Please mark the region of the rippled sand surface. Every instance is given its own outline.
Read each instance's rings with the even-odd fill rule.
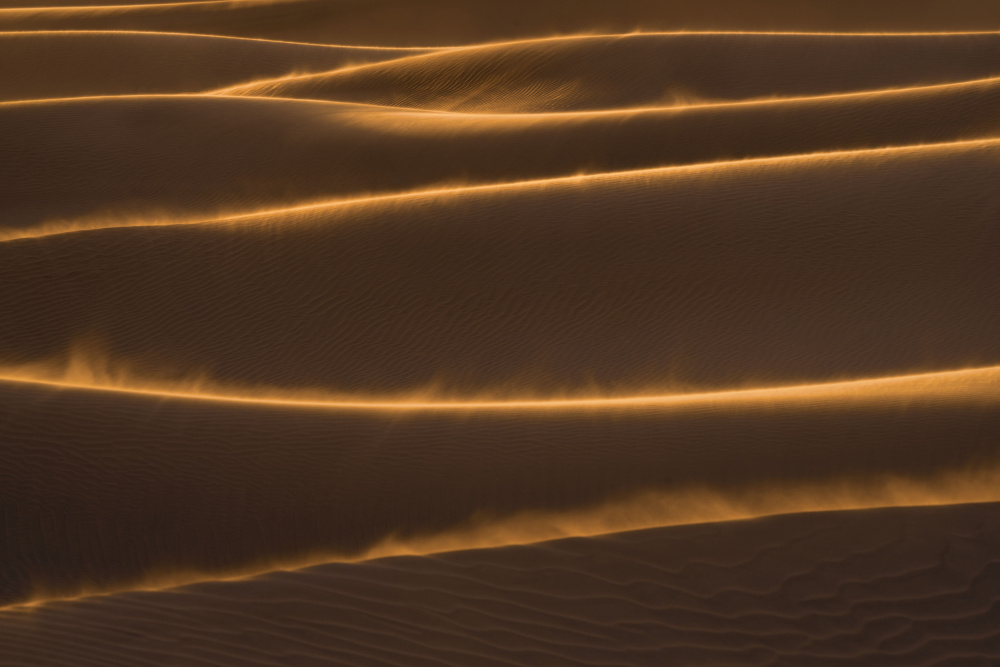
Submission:
[[[760,665],[1000,665],[1000,5],[990,2],[652,0],[495,2],[282,0],[89,5],[0,0],[0,665]]]

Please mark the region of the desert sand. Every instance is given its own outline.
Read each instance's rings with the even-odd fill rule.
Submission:
[[[1000,646],[1000,7],[991,2],[671,1],[486,3],[310,0],[86,4],[3,1],[0,14],[0,665],[998,665]]]
[[[431,557],[401,557],[275,573],[244,581],[197,584],[166,593],[134,592],[49,605],[44,608],[10,615],[0,627],[0,640],[25,664],[106,665],[160,664],[351,665],[656,665],[935,665],[990,666],[997,661],[996,585],[1000,542],[996,503],[924,509],[885,509],[850,513],[798,514],[754,521],[704,525],[557,541],[540,545],[466,551]]]

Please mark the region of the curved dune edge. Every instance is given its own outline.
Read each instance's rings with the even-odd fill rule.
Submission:
[[[548,118],[578,118],[596,116],[628,116],[646,113],[766,106],[780,107],[784,105],[818,103],[837,100],[863,100],[983,87],[1000,82],[1000,76],[983,77],[952,82],[813,95],[772,97],[727,101],[628,107],[606,109],[518,112],[461,111],[322,99],[246,94],[239,92],[275,83],[327,74],[323,72],[318,74],[293,75],[249,83],[227,88],[199,93],[176,93],[121,95],[89,95],[0,101],[0,106],[56,104],[62,102],[115,99],[188,98],[197,96],[226,97],[266,100],[276,103],[296,102],[354,108],[365,111],[396,112],[400,114],[489,120],[498,119],[520,119],[527,123]],[[356,66],[364,67],[385,63],[381,61]],[[360,49],[377,47],[342,47]]]
[[[53,29],[0,31],[6,34],[32,34],[84,32],[91,33],[130,33],[173,34],[309,45],[360,48],[383,48],[389,50],[466,50],[500,46],[573,40],[626,37],[638,35],[657,36],[690,35],[718,36],[733,35],[840,37],[920,37],[1000,35],[1000,30],[932,31],[831,31],[705,30],[635,30],[628,32],[585,32],[518,39],[489,40],[472,44],[448,44],[425,46],[369,46],[361,44],[338,44],[322,42],[306,42],[237,35],[149,30],[108,28],[104,29]],[[91,11],[115,11],[131,9],[150,9],[194,5],[258,5],[279,4],[285,0],[196,0],[191,2],[173,2],[120,5],[82,5],[15,7],[0,7],[0,17],[22,13],[51,13],[55,12],[84,13]]]
[[[463,526],[434,535],[405,538],[390,537],[359,554],[316,553],[285,561],[258,564],[224,573],[185,571],[151,573],[130,585],[104,588],[82,587],[72,594],[52,593],[37,588],[31,600],[0,606],[0,613],[29,612],[49,604],[134,592],[162,592],[198,583],[240,581],[276,572],[299,570],[331,563],[357,563],[400,556],[428,556],[445,553],[541,543],[571,537],[596,537],[654,528],[739,521],[794,514],[903,507],[923,507],[1000,502],[1000,461],[981,466],[942,473],[931,479],[885,476],[776,488],[752,488],[725,493],[712,490],[690,489],[679,492],[645,492],[587,509],[570,512],[527,512],[498,520],[480,516]]]
[[[998,653],[994,602],[1000,528],[996,503],[783,516],[749,522],[679,527],[492,550],[457,552],[432,558],[406,557],[356,564],[334,564],[233,583],[207,583],[162,594],[141,592],[34,608],[31,612],[0,614],[0,640],[17,664],[103,667],[107,665],[287,665],[299,655],[303,665],[606,665],[833,665],[993,667]]]
[[[463,400],[436,396],[433,388],[393,397],[360,397],[325,395],[321,392],[218,386],[206,377],[158,383],[94,358],[73,351],[66,362],[42,362],[0,370],[0,383],[18,383],[175,399],[254,404],[290,408],[378,411],[510,411],[654,409],[695,406],[775,404],[779,403],[806,404],[843,400],[858,401],[898,400],[902,398],[940,397],[991,402],[1000,400],[1000,366],[801,385],[736,389],[719,391],[628,396],[599,396],[493,399],[478,396]]]
[[[752,106],[776,106],[837,100],[874,99],[977,87],[1000,82],[1000,76],[985,77],[952,82],[912,86],[906,86],[814,95],[769,97],[717,102],[697,102],[656,106],[644,106],[604,109],[518,112],[463,111],[387,105],[370,103],[342,102],[331,100],[249,94],[244,95],[240,91],[245,90],[249,91],[290,80],[325,75],[321,73],[283,77],[202,93],[207,96],[227,96],[260,99],[292,100],[354,106],[376,110],[394,110],[405,113],[490,119],[495,118],[519,118],[527,120],[535,120],[545,118],[575,118],[593,116],[624,116],[634,114],[705,109],[734,108]],[[76,99],[97,99],[102,96],[89,97],[6,101],[0,105],[53,102]]]
[[[166,8],[213,5],[220,6],[260,5],[279,4],[285,0],[188,0],[180,2],[144,3],[100,5],[101,4],[76,6],[77,5],[28,7],[0,8],[0,17],[4,13],[38,13],[61,12],[86,13],[91,11],[122,10],[156,8]]]
[[[503,89],[524,85],[524,81],[505,69],[530,67],[521,60],[539,58],[547,44],[577,42],[565,48],[587,48],[592,41],[596,50],[625,45],[628,40],[637,41],[636,48],[647,47],[648,38],[713,37],[795,37],[838,38],[864,39],[891,38],[941,37],[966,35],[995,36],[995,32],[969,33],[854,33],[678,32],[637,32],[632,33],[575,35],[447,47],[427,47],[429,52],[336,68],[323,72],[298,73],[219,88],[207,93],[218,95],[248,95],[337,100],[346,92],[349,101],[364,102],[381,87],[393,88],[396,96],[413,97],[429,70],[441,69],[436,75],[452,77],[461,72],[463,78],[486,78],[481,82]],[[414,102],[406,106],[438,110],[451,110],[451,104],[472,105],[471,111],[487,113],[495,112],[479,95],[484,92],[466,80],[450,81],[448,86],[430,89],[430,98],[425,105]],[[860,77],[855,83],[857,90],[876,90],[894,85],[901,87],[945,83],[958,79],[968,79],[995,76],[996,69],[973,67],[975,73],[962,74],[937,72],[928,78],[914,78],[914,72],[897,74],[902,81],[885,80],[876,75],[879,85]],[[549,55],[559,63],[535,64],[540,70],[519,73],[523,77],[541,75],[552,87],[562,80],[584,75],[572,69],[572,65],[561,60],[569,54],[557,50]],[[701,86],[676,75],[661,73],[665,84],[675,85],[681,83],[684,99]],[[350,80],[342,81],[343,75],[374,74],[374,79],[361,81],[366,94],[357,99]],[[725,94],[724,98],[759,99],[782,95],[775,90],[759,90],[753,93]],[[533,89],[530,96],[542,99],[546,97],[545,89]],[[631,101],[612,106],[643,106],[642,102]],[[719,94],[717,90],[701,102],[712,103]],[[517,112],[540,113],[548,110],[528,108]],[[856,89],[827,90],[826,93],[848,93]],[[570,71],[554,76],[560,67],[570,67]],[[333,91],[328,91],[323,84],[335,84]],[[348,86],[346,90],[336,87],[338,81]],[[783,96],[790,97],[797,93],[785,91]],[[670,43],[665,40],[660,48]],[[490,77],[502,77],[495,81]]]
[[[79,30],[67,29],[65,30],[22,30],[0,31],[0,38],[8,36],[30,36],[35,37],[85,35],[123,35],[146,36],[164,35],[178,37],[185,37],[208,40],[229,41],[257,43],[271,43],[326,48],[333,50],[344,49],[398,51],[433,51],[467,47],[438,47],[390,46],[350,44],[315,43],[233,35],[150,30],[81,29]],[[14,9],[19,8],[0,8],[0,13]],[[152,5],[138,5],[160,7],[166,5],[156,4]],[[220,0],[227,3],[231,0]],[[60,6],[51,9],[62,9]],[[69,6],[65,8],[76,8]]]
[[[61,37],[106,35],[140,37],[155,36],[201,40],[205,42],[231,42],[249,44],[299,46],[331,51],[352,50],[360,52],[382,51],[401,52],[413,51],[412,55],[356,63],[324,70],[255,79],[201,92],[206,95],[284,98],[289,99],[315,99],[269,91],[284,84],[317,80],[331,76],[407,63],[417,60],[436,57],[448,52],[459,52],[555,41],[613,39],[637,36],[667,36],[692,35],[716,36],[735,35],[757,35],[764,36],[812,34],[808,33],[709,32],[639,33],[596,35],[581,35],[459,46],[402,47],[301,42],[250,37],[169,31],[141,30],[42,30],[38,31],[1,31],[0,37]],[[811,95],[771,96],[714,102],[705,101],[659,106],[633,106],[593,110],[512,112],[483,110],[471,111],[456,111],[445,108],[428,108],[345,102],[363,106],[460,115],[499,115],[557,116],[579,114],[617,113],[650,110],[723,107],[732,105],[803,101],[910,91],[933,90],[949,86],[985,82],[995,77],[986,76],[916,85],[912,84]],[[939,36],[951,33],[831,33],[827,36],[861,37],[908,36]],[[81,95],[62,98],[31,98],[0,101],[1,104],[78,99],[102,96]],[[1000,35],[1000,31],[976,33],[953,33],[958,35]],[[121,94],[106,97],[131,97],[135,95]],[[338,102],[320,97],[314,101]]]
[[[72,233],[132,227],[178,226],[196,224],[226,224],[267,223],[269,218],[282,215],[303,213],[325,209],[358,206],[370,206],[410,199],[433,199],[443,197],[459,197],[468,194],[536,189],[562,185],[576,185],[585,186],[589,183],[605,183],[655,177],[702,175],[713,178],[721,171],[785,166],[800,163],[876,158],[883,156],[944,152],[963,149],[1000,147],[1000,138],[991,138],[868,149],[823,152],[721,161],[673,166],[586,174],[507,182],[432,188],[370,196],[350,197],[299,204],[286,207],[234,213],[214,218],[192,218],[149,217],[130,219],[88,219],[80,221],[55,221],[32,227],[0,231],[0,243]]]
[[[961,3],[955,7],[936,4],[911,8],[912,3],[891,2],[886,6],[854,2],[842,12],[834,11],[838,4],[825,0],[803,4],[781,0],[748,10],[744,3],[725,0],[688,6],[636,0],[610,6],[592,2],[569,6],[552,3],[522,3],[508,7],[468,7],[449,1],[434,0],[396,6],[391,3],[325,3],[320,0],[247,1],[201,0],[144,4],[77,4],[78,0],[55,6],[36,0],[5,9],[0,18],[17,28],[79,27],[79,23],[107,27],[180,27],[189,31],[237,34],[309,41],[353,39],[375,43],[421,43],[460,44],[590,32],[618,34],[641,29],[651,31],[780,31],[801,34],[887,33],[929,33],[974,34],[997,29],[998,15],[990,3]],[[474,20],[454,20],[455,14],[471,16]]]
[[[0,77],[8,83],[0,92],[2,102],[98,96],[119,96],[177,94],[196,94],[206,90],[242,84],[248,81],[310,72],[317,73],[373,61],[390,60],[434,51],[428,49],[373,47],[287,42],[276,40],[166,31],[53,30],[49,31],[0,31]]]

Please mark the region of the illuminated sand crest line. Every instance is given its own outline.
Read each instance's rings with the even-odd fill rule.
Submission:
[[[783,488],[743,489],[729,492],[712,489],[642,492],[617,500],[608,500],[594,507],[558,512],[525,511],[504,518],[474,517],[468,523],[430,535],[402,538],[392,535],[359,554],[313,553],[297,558],[230,569],[224,573],[182,571],[149,575],[138,581],[116,587],[79,589],[71,595],[39,591],[31,600],[0,606],[0,613],[24,613],[48,604],[137,592],[166,592],[194,584],[241,581],[279,572],[287,572],[336,563],[347,564],[401,556],[428,556],[460,551],[535,544],[572,537],[593,538],[638,530],[755,519],[780,515],[896,507],[927,507],[1000,501],[1000,466],[994,465],[956,470],[937,475],[934,479],[913,479],[897,474],[862,480],[834,480],[804,484],[790,484]]]
[[[363,108],[395,110],[402,115],[430,115],[487,119],[498,118],[519,118],[526,122],[547,118],[576,118],[592,116],[623,116],[635,114],[665,112],[679,112],[691,110],[822,103],[827,101],[914,96],[924,93],[966,88],[986,87],[1000,82],[1000,76],[995,76],[944,83],[884,88],[837,93],[797,96],[756,97],[747,99],[715,102],[702,102],[656,106],[643,106],[585,110],[524,112],[458,111],[443,109],[412,107],[286,96],[244,95],[237,93],[241,89],[251,90],[290,80],[329,76],[329,71],[313,74],[297,75],[238,86],[227,90],[236,94],[212,91],[201,94],[206,96],[295,101],[357,106]],[[71,98],[61,98],[0,102],[0,106],[7,104],[101,98],[128,97],[143,97],[135,96],[108,95]],[[383,64],[396,61],[390,60],[372,64]]]
[[[4,14],[27,13],[86,13],[91,11],[98,12],[113,10],[128,10],[158,8],[169,8],[212,5],[225,6],[262,6],[283,4],[286,0],[189,0],[181,2],[149,3],[142,3],[115,5],[75,5],[28,7],[18,7],[0,8],[0,19]]]
[[[502,45],[477,45],[444,48],[420,54],[371,63],[366,63],[333,69],[324,72],[298,75],[294,74],[283,77],[263,79],[259,81],[208,91],[202,94],[209,95],[227,96],[237,94],[239,90],[308,79],[319,76],[331,76],[371,69],[375,65],[385,66],[391,63],[412,62],[446,53],[451,53],[461,51],[471,51],[479,49],[487,49]]]
[[[793,32],[749,32],[677,31],[673,32],[644,32],[597,34],[579,34],[506,41],[480,43],[468,45],[425,47],[419,47],[430,52],[390,60],[332,69],[327,72],[281,77],[209,91],[205,94],[228,95],[242,88],[254,87],[273,83],[303,80],[320,76],[331,76],[405,62],[410,62],[456,52],[487,51],[504,47],[571,41],[602,41],[654,36],[666,37],[677,36],[804,36],[849,38],[854,37],[927,37],[985,35],[1000,36],[1000,31],[920,33],[815,33]]]
[[[423,47],[401,46],[400,47],[317,43],[261,38],[235,36],[207,33],[191,33],[167,31],[145,30],[96,30],[22,30],[6,31],[0,30],[0,42],[5,36],[16,35],[25,35],[46,37],[56,35],[118,35],[153,36],[158,35],[191,38],[195,39],[245,42],[252,43],[271,43],[298,46],[335,49],[379,50],[392,51],[411,51],[446,50],[453,47]],[[141,7],[154,6],[164,6],[163,5],[136,5]],[[0,8],[0,12],[11,10]],[[109,7],[119,7],[122,5],[115,5]],[[70,5],[67,9],[75,8]]]
[[[1000,75],[944,83],[884,88],[838,93],[826,93],[817,95],[762,97],[738,100],[655,106],[641,106],[583,110],[523,112],[458,111],[339,100],[263,95],[223,94],[217,91],[197,93],[159,93],[88,95],[54,98],[40,98],[0,101],[0,106],[53,104],[102,100],[169,99],[231,98],[235,100],[258,100],[276,104],[304,104],[329,105],[351,110],[387,113],[402,117],[423,117],[520,120],[527,124],[546,119],[584,118],[594,116],[619,116],[746,107],[809,104],[819,104],[827,101],[914,96],[932,92],[990,87],[994,84],[1000,84]],[[249,84],[240,84],[233,89],[251,89],[295,79],[327,76],[329,72],[318,73],[264,80]],[[394,59],[370,64],[395,63]]]
[[[621,39],[640,36],[659,36],[663,37],[699,35],[705,36],[746,35],[768,36],[787,35],[843,37],[893,37],[897,36],[918,37],[961,35],[996,35],[1000,36],[1000,32],[988,32],[958,33],[800,33],[740,32],[641,32],[603,35],[573,35],[535,39],[516,40],[507,42],[491,42],[461,46],[420,47],[430,52],[372,63],[365,63],[309,74],[298,74],[231,86],[206,92],[205,95],[228,95],[237,94],[242,89],[343,74],[411,62],[457,52],[482,50],[487,51],[501,47],[550,42]]]
[[[775,106],[819,103],[838,100],[915,96],[925,93],[967,88],[988,87],[992,84],[1000,84],[1000,75],[945,83],[931,84],[813,95],[780,97],[758,97],[739,100],[656,106],[627,107],[604,109],[561,111],[527,112],[469,112],[402,107],[391,107],[410,113],[435,113],[456,116],[481,117],[514,117],[529,120],[548,117],[578,117],[651,113],[756,106]],[[265,99],[267,96],[244,96],[248,99]]]
[[[139,227],[179,227],[198,224],[222,224],[247,223],[274,216],[402,201],[473,195],[477,193],[539,189],[559,185],[602,183],[675,175],[682,176],[728,170],[735,171],[757,167],[778,166],[807,162],[829,162],[841,159],[859,159],[882,156],[943,152],[956,149],[980,147],[989,148],[1000,147],[1000,138],[992,138],[865,149],[819,152],[658,167],[467,186],[423,189],[362,197],[351,197],[234,214],[208,219],[201,218],[152,220],[139,218],[132,222],[113,222],[75,223],[71,221],[54,222],[31,228],[0,231],[0,243],[100,230]]]
[[[454,44],[419,46],[382,46],[387,49],[418,49],[461,50],[486,47],[571,40],[621,38],[640,36],[790,36],[849,38],[862,37],[934,37],[1000,35],[1000,30],[934,31],[783,31],[749,30],[634,30],[629,32],[607,33],[578,31],[566,34],[557,34],[546,37],[530,37],[521,39],[488,41],[469,44]],[[86,13],[92,10],[98,12],[109,10],[139,10],[164,7],[168,8],[207,5],[256,6],[269,6],[296,3],[283,0],[193,0],[184,2],[146,3],[111,5],[59,5],[0,8],[0,19],[5,14],[32,13]],[[142,30],[119,30],[110,29],[89,31],[76,30],[0,31],[0,33],[61,32],[159,32]],[[190,33],[192,34],[225,37],[214,33]],[[266,41],[286,41],[264,38],[244,38]],[[308,42],[288,41],[293,44],[313,44]]]
[[[480,43],[474,46],[489,46],[582,39],[594,39],[625,38],[639,36],[737,36],[741,35],[762,36],[806,36],[829,37],[923,37],[983,35],[1000,35],[1000,30],[964,31],[907,31],[903,32],[871,31],[838,32],[834,31],[773,31],[751,30],[681,30],[651,31],[635,30],[630,32],[608,33],[596,33],[579,32],[568,34]],[[453,48],[465,48],[460,45]]]
[[[480,400],[427,400],[400,398],[349,398],[333,396],[325,398],[294,397],[294,390],[258,389],[252,391],[236,388],[196,391],[171,388],[171,382],[146,383],[142,380],[125,380],[118,384],[98,381],[90,382],[46,378],[18,372],[0,376],[0,382],[29,384],[57,389],[87,390],[164,398],[303,408],[379,411],[472,411],[591,410],[596,409],[676,407],[716,403],[807,402],[825,398],[859,398],[872,399],[927,395],[972,395],[990,401],[1000,398],[1000,365],[979,368],[801,385],[654,395],[538,399]]]
[[[0,101],[0,107],[9,106],[50,105],[67,104],[79,102],[101,102],[137,100],[172,99],[203,100],[207,98],[231,101],[251,100],[277,104],[328,105],[363,111],[389,113],[394,112],[398,115],[413,114],[434,115],[445,116],[450,114],[461,115],[460,112],[453,112],[356,102],[318,99],[308,99],[261,95],[217,95],[212,92],[186,92],[182,93],[150,93],[128,94],[88,95],[52,98],[37,98]],[[491,117],[495,114],[473,114]]]

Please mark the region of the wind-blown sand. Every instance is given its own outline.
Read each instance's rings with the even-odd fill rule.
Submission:
[[[998,661],[996,588],[1000,535],[995,504],[928,509],[876,510],[860,513],[803,514],[755,521],[661,529],[596,538],[563,540],[543,545],[460,552],[431,557],[404,557],[278,573],[240,582],[199,584],[165,593],[135,592],[8,613],[0,627],[0,640],[25,664],[88,665],[161,664],[166,652],[176,664],[335,665],[659,665],[954,665],[988,667]]]
[[[37,32],[0,32],[0,78],[5,82],[0,92],[0,101],[111,95],[191,93],[252,80],[325,71],[341,67],[423,53],[423,50],[312,45],[261,40],[182,34],[117,31],[41,31]]]
[[[999,74],[1000,33],[969,35],[839,35],[690,33],[686,34],[640,34],[533,40],[458,49],[448,49],[318,74],[305,75],[229,88],[222,93],[337,100],[457,111],[520,112],[585,110],[815,95],[948,82]]]
[[[1000,9],[988,2],[726,2],[339,2],[292,0],[46,6],[5,1],[0,11],[0,665],[992,665],[1000,661],[1000,120]]]

